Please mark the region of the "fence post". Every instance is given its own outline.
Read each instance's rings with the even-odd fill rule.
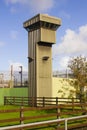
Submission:
[[[74,112],[74,98],[72,98],[72,109]]]
[[[4,96],[4,105],[6,105],[6,96]]]
[[[43,97],[43,107],[45,107],[45,97]]]
[[[13,97],[13,102],[14,106],[15,104],[16,100],[15,102],[15,97]]]
[[[56,107],[57,115],[57,119],[60,119],[60,114],[59,116],[60,112],[60,108],[58,106],[58,97],[56,97],[56,103],[57,109]],[[61,127],[60,126],[59,122],[58,124],[57,122],[57,128]]]
[[[24,106],[24,97],[22,97],[21,105]]]
[[[60,117],[59,115],[58,117],[58,113],[60,113],[60,108],[58,108],[58,97],[56,97],[56,101],[57,111],[57,119],[61,118]]]
[[[57,109],[56,107],[57,115],[57,120],[58,118],[58,97],[56,97],[56,103]]]
[[[23,119],[24,116],[23,111],[23,106],[20,106],[20,124],[24,124]]]
[[[56,104],[58,107],[58,97],[56,97]]]

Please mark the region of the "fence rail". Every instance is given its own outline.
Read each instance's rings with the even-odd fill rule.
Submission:
[[[58,130],[64,130],[68,130],[68,128],[70,129],[69,130],[71,129],[77,127],[78,128],[86,126],[85,127],[87,126],[87,122],[85,125],[83,124],[79,126],[80,125],[69,127],[68,127],[68,122],[68,121],[73,120],[74,120],[74,121],[78,119],[87,118],[87,115],[83,115],[85,116],[78,116],[70,118],[66,118],[53,120],[47,121],[37,122],[28,124],[24,124],[12,126],[9,126],[0,128],[0,130],[19,130],[20,128],[24,129],[22,128],[33,128],[37,126],[45,125],[50,124],[62,122],[64,122],[64,128],[60,128],[60,129],[58,127]]]
[[[62,98],[64,99],[60,98],[56,97],[56,98],[43,97],[37,98],[18,97],[5,97],[4,99],[5,105],[11,104],[14,105],[20,105],[17,109],[9,110],[10,109],[6,110],[0,110],[0,115],[3,114],[10,114],[10,113],[14,115],[14,113],[19,113],[16,115],[20,115],[19,116],[15,118],[13,117],[14,118],[2,119],[0,120],[0,124],[2,123],[1,127],[2,125],[3,127],[3,123],[6,122],[10,123],[17,122],[17,124],[20,124],[26,123],[26,121],[30,122],[33,121],[34,118],[36,122],[37,121],[45,120],[47,122],[46,120],[49,120],[49,122],[53,119],[55,119],[57,122],[47,123],[45,124],[46,126],[54,124],[55,124],[57,128],[58,125],[58,130],[64,130],[64,122],[60,121],[60,122],[58,120],[58,118],[64,118],[65,116],[69,117],[68,116],[73,115],[75,115],[73,116],[78,115],[82,116],[82,114],[87,114],[87,103],[80,103],[78,99],[72,99]],[[25,113],[31,111],[40,111],[38,110],[45,111],[47,112],[44,114],[34,116],[32,115],[33,116],[27,115],[26,117]],[[83,125],[86,126],[87,126],[87,119],[85,120],[83,120]],[[69,126],[70,129],[70,127],[72,128],[76,126],[78,127],[78,124],[80,127],[79,121],[77,126],[77,124],[74,126]],[[33,107],[29,107],[30,100],[32,102],[31,106]],[[31,127],[29,126],[25,126],[29,128]],[[58,122],[60,123],[61,124],[59,126]],[[36,106],[35,105],[34,107],[35,103],[37,103]],[[67,120],[65,120],[66,122],[67,124]],[[40,128],[41,127],[43,126],[41,126],[39,125]],[[34,126],[37,128],[38,126]],[[21,127],[20,128],[23,126],[21,124]],[[82,121],[81,119],[80,123]],[[2,130],[4,130],[3,128]],[[13,128],[12,130],[14,130]],[[49,105],[50,104],[52,105]],[[71,123],[72,125],[72,122]]]
[[[51,97],[19,97],[5,96],[4,99],[4,105],[16,105],[29,106],[33,106],[31,107],[36,106],[34,107],[40,106],[44,107],[50,105],[66,104],[79,104],[79,102],[80,102],[78,98],[65,98]]]

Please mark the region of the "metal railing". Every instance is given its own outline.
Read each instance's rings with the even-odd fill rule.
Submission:
[[[79,116],[68,118],[58,119],[47,121],[38,122],[26,124],[17,125],[13,126],[1,127],[0,130],[14,130],[15,128],[15,130],[19,128],[20,129],[28,127],[29,128],[37,126],[46,125],[47,124],[58,123],[62,121],[63,123],[64,121],[64,126],[65,130],[68,130],[68,121],[73,120],[85,118],[87,118],[87,115],[82,115],[84,116]]]

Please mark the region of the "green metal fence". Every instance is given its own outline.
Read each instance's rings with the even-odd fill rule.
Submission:
[[[28,97],[28,88],[0,88],[0,105],[4,105],[4,96],[21,96]]]

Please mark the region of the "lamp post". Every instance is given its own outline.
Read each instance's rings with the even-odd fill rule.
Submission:
[[[14,77],[14,88],[15,86],[15,75]]]
[[[2,85],[3,89],[4,87],[4,74],[2,73],[0,73],[0,81]]]
[[[22,70],[23,72],[22,66],[19,66],[21,70],[19,71],[21,78],[21,88],[22,86]]]

